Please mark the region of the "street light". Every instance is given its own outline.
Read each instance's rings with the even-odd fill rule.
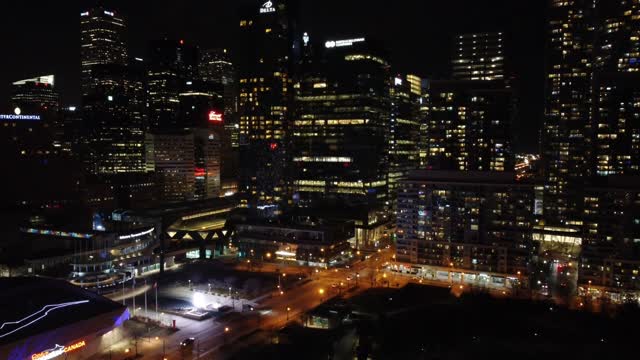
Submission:
[[[227,343],[227,339],[229,331],[230,333],[230,329],[229,327],[225,327],[224,330],[224,334],[223,334],[225,346]]]
[[[288,307],[286,308],[287,312],[287,321],[289,321],[289,313],[291,309],[292,308]]]

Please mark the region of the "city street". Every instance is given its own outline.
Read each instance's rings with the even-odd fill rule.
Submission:
[[[392,253],[390,248],[374,254],[367,259],[356,263],[348,268],[312,270],[310,280],[289,289],[279,290],[276,286],[271,294],[260,301],[255,311],[226,316],[219,319],[198,321],[167,314],[158,314],[153,311],[154,307],[153,291],[148,291],[148,318],[161,320],[163,324],[171,324],[174,319],[179,331],[173,333],[158,330],[139,335],[138,350],[141,359],[206,359],[219,358],[221,347],[253,332],[259,329],[270,330],[282,327],[289,321],[293,320],[331,298],[356,286],[348,295],[352,295],[369,287],[386,285],[380,268],[391,259]],[[135,334],[129,334],[129,338],[110,346],[111,350],[105,348],[102,353],[90,359],[124,360],[135,355]],[[306,268],[269,265],[262,267],[262,271],[279,268],[283,277],[310,271]],[[136,290],[137,299],[136,308],[138,315],[144,315],[144,303],[139,300],[140,291]],[[191,337],[195,338],[194,344],[186,349],[180,348],[180,342]],[[132,308],[131,298],[126,303]]]

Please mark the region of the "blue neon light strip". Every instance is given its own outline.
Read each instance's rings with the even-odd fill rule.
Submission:
[[[71,306],[87,303],[90,301],[88,300],[83,300],[79,301],[56,304],[52,304],[46,305],[38,311],[22,319],[17,321],[7,322],[3,323],[0,327],[0,332],[6,325],[19,325],[25,322],[27,322],[26,324],[22,325],[15,329],[4,334],[0,334],[0,338],[2,338],[12,334],[24,328],[28,327],[44,318],[52,311]],[[32,320],[31,319],[37,316],[42,313],[42,315]]]

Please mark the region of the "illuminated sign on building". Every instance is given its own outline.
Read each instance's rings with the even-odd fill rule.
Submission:
[[[194,176],[197,178],[201,178],[205,177],[206,173],[206,171],[205,169],[200,167],[196,167],[194,172]]]
[[[21,110],[18,106],[14,110],[14,114],[0,114],[0,120],[19,120],[36,121],[41,120],[41,116],[39,115],[23,115]]]
[[[53,359],[57,357],[73,351],[86,346],[85,341],[80,341],[71,345],[67,346],[56,345],[53,349],[46,350],[42,352],[31,355],[31,360],[46,360]]]
[[[276,10],[273,5],[273,2],[269,0],[262,5],[259,11],[261,13],[259,14],[272,13],[276,11]]]
[[[208,115],[208,118],[210,122],[222,122],[223,120],[223,115],[220,113],[214,110],[211,110]]]
[[[303,35],[303,40],[304,46],[307,46],[310,40],[310,38],[307,32],[306,31]]]
[[[104,11],[104,14],[110,16],[114,16],[114,13],[109,11]]]
[[[49,235],[65,237],[80,238],[89,239],[93,237],[93,234],[70,232],[61,231],[46,229],[40,229],[28,228],[26,229],[21,229],[22,232],[31,233],[29,234]]]
[[[346,47],[354,45],[355,43],[364,42],[366,38],[353,38],[355,39],[335,40],[326,41],[325,46],[327,48]]]
[[[79,15],[84,16],[88,16],[89,14],[89,12],[83,12]]]
[[[131,238],[135,238],[147,235],[152,233],[155,229],[156,228],[151,228],[151,229],[138,233],[125,235],[119,236],[119,239],[122,240],[130,239]]]

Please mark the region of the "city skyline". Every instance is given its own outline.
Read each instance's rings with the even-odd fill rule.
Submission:
[[[7,4],[0,27],[14,29],[6,45],[14,51],[0,59],[0,145],[6,177],[0,192],[0,299],[0,358],[9,360],[260,359],[457,359],[544,354],[550,358],[614,358],[638,352],[630,328],[640,321],[640,0],[472,0],[379,2],[323,0],[245,0],[190,3],[74,0],[60,5]]]
[[[322,3],[301,1],[301,22],[312,37],[333,38],[367,36],[380,41],[390,50],[390,61],[399,73],[415,74],[425,79],[448,79],[452,73],[451,62],[455,37],[464,33],[502,31],[506,36],[508,56],[512,59],[514,69],[521,81],[520,105],[522,117],[515,126],[515,150],[537,152],[539,145],[538,135],[543,123],[544,72],[545,22],[546,7],[544,2],[495,0],[480,4],[460,0],[443,3],[429,2],[400,2],[375,7],[363,1],[351,1],[346,4],[333,0],[328,0]],[[90,7],[93,2],[68,1],[60,4],[45,3],[33,9],[27,9],[27,3],[1,5],[6,6],[0,28],[3,32],[14,33],[20,28],[23,36],[10,38],[7,45],[17,55],[0,59],[0,65],[12,71],[0,73],[0,99],[10,92],[9,84],[16,80],[48,73],[56,74],[62,105],[80,105],[80,61],[77,19],[81,11]],[[150,41],[166,37],[185,40],[203,50],[219,47],[231,48],[237,36],[240,6],[251,2],[247,0],[210,3],[200,2],[181,4],[166,1],[154,2],[151,9],[148,4],[113,0],[99,2],[122,13],[128,21],[127,41],[130,56],[148,58]],[[20,20],[10,14],[29,12],[42,19],[23,30]],[[32,39],[43,39],[38,47],[31,46]],[[378,27],[379,22],[388,23],[388,27]],[[48,61],[44,62],[40,60],[44,53]],[[389,18],[390,13],[402,15]]]

